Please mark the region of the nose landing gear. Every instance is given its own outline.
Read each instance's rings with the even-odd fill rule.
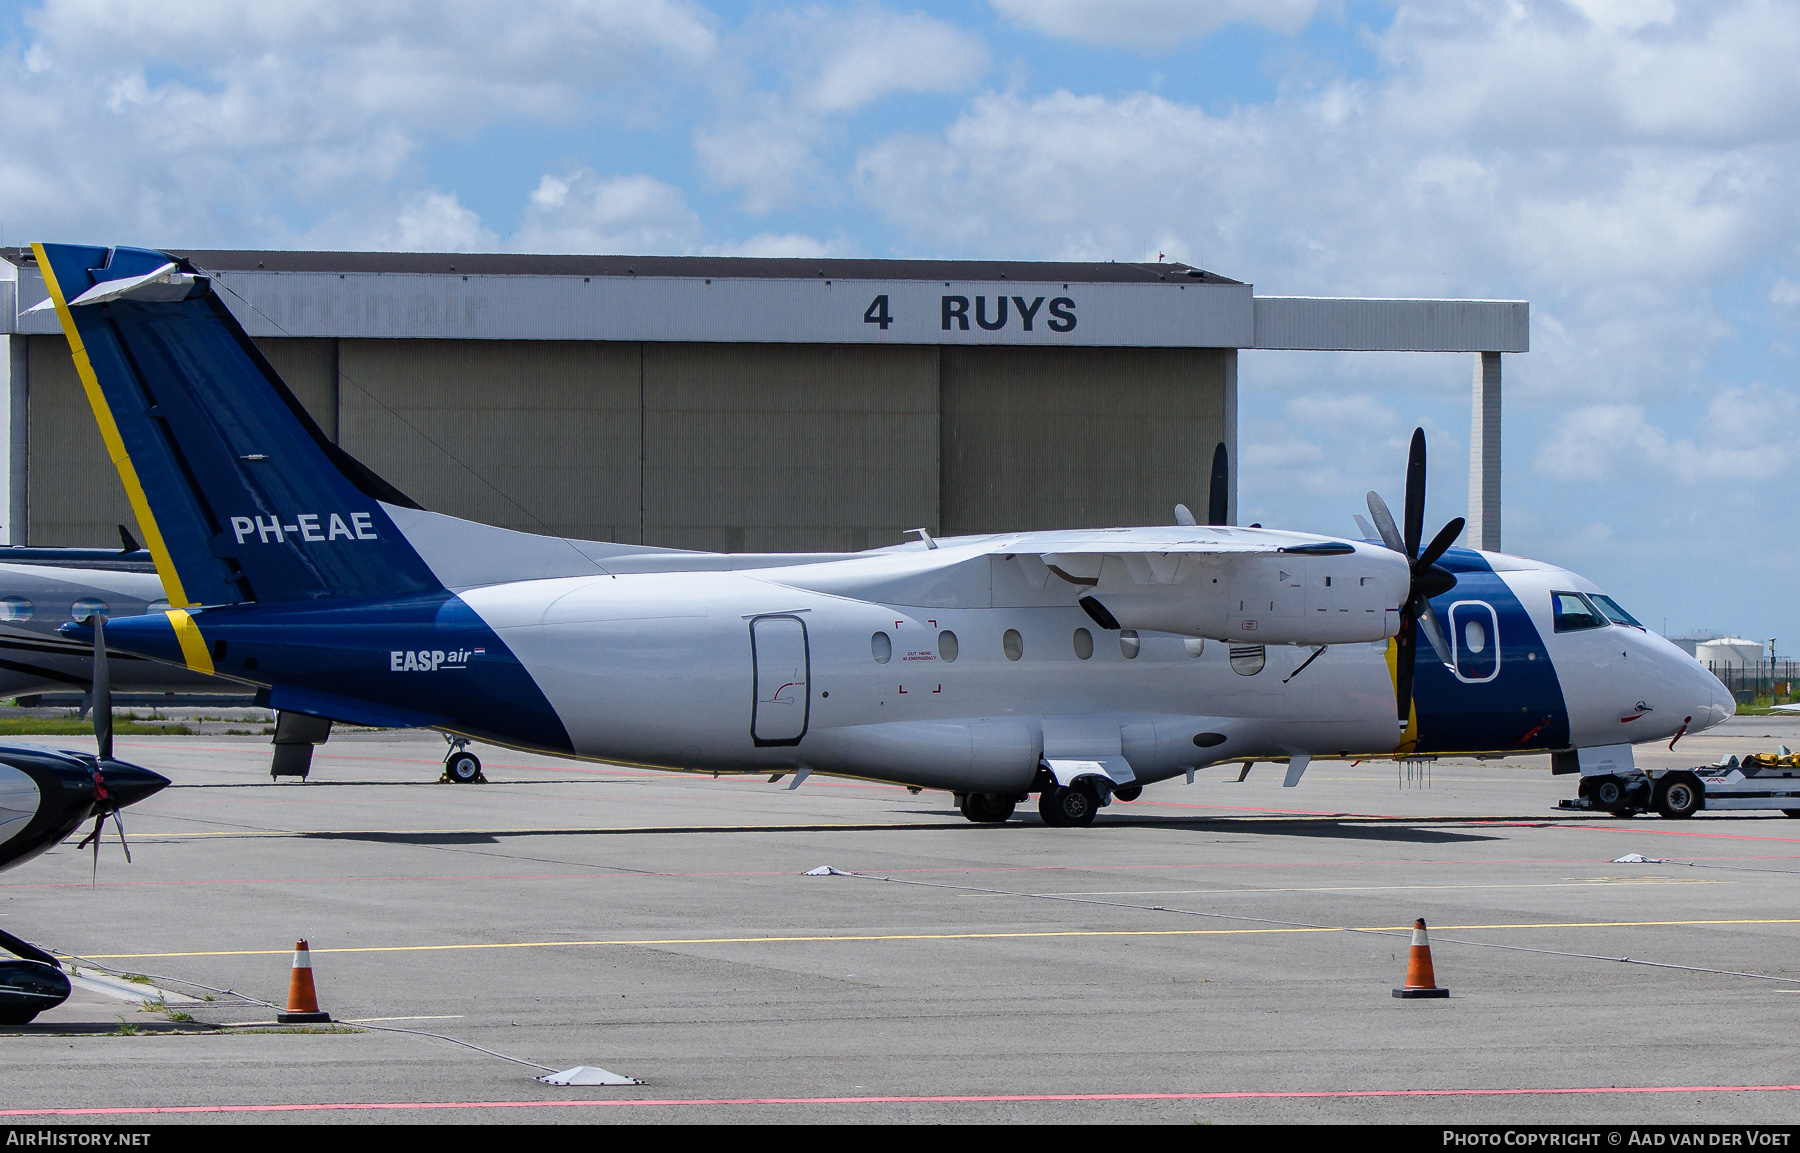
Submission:
[[[464,784],[487,783],[478,757],[466,750],[470,742],[468,738],[445,735],[450,748],[444,760],[444,775],[440,778],[441,782]]]

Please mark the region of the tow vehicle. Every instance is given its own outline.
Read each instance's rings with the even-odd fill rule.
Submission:
[[[1764,753],[1722,757],[1717,764],[1683,769],[1655,770],[1632,769],[1582,777],[1577,798],[1560,800],[1559,808],[1602,811],[1626,818],[1653,809],[1668,818],[1687,818],[1702,810],[1778,810],[1788,817],[1800,817],[1800,754],[1793,754],[1784,744],[1775,755]]]

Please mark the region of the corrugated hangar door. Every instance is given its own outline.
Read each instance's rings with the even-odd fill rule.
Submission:
[[[905,528],[935,526],[938,500],[937,349],[928,347],[652,343],[644,345],[645,463],[645,544],[733,551],[797,551],[858,549],[900,542]]]
[[[28,397],[27,543],[44,547],[74,546],[105,547],[119,543],[116,525],[125,524],[140,533],[120,479],[105,450],[89,403],[76,375],[64,336],[29,336],[27,381]],[[328,436],[336,436],[336,341],[328,339],[274,339],[257,341],[267,359]]]
[[[1227,443],[1236,476],[1236,352],[1210,349],[948,347],[942,348],[941,437],[942,534],[1171,524],[1177,501],[1204,515],[1212,455],[1218,442]]]
[[[635,543],[640,532],[640,345],[635,342],[458,341],[448,340],[344,340],[340,342],[340,443],[353,455],[426,508],[449,515],[533,533]]]

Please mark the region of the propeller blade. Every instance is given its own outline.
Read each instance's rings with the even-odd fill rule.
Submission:
[[[94,629],[94,668],[92,690],[93,720],[99,756],[101,760],[111,759],[113,751],[112,729],[113,725],[110,685],[110,674],[104,637],[104,616],[96,611],[89,617]]]
[[[1367,495],[1367,505],[1372,518],[1386,547],[1399,552],[1405,553],[1403,541],[1386,504],[1377,492],[1371,490]]]
[[[97,885],[97,873],[100,847],[99,843],[107,812],[103,809],[97,814],[95,827],[86,838],[77,845],[78,851],[92,843],[94,849],[91,885]]]
[[[1229,458],[1225,443],[1219,443],[1216,447],[1212,462],[1208,509],[1208,526],[1221,526],[1229,524]]]
[[[1426,444],[1422,428],[1416,428],[1410,446],[1407,471],[1404,508],[1405,526],[1405,553],[1410,560],[1417,559],[1422,534],[1426,480]]]
[[[116,807],[111,810],[111,815],[120,838],[122,848],[128,864],[133,863],[120,816],[119,809]]]
[[[1189,527],[1197,525],[1197,521],[1185,504],[1178,503],[1174,510],[1174,519],[1177,526]]]
[[[1440,626],[1430,602],[1422,596],[1415,597],[1419,607],[1418,617],[1420,628],[1441,662],[1446,668],[1454,667],[1454,658],[1449,644]]]
[[[1402,612],[1399,633],[1395,637],[1397,647],[1396,662],[1396,698],[1399,727],[1403,733],[1408,726],[1410,719],[1414,680],[1417,638],[1417,626],[1411,612]]]
[[[1465,519],[1458,516],[1444,526],[1420,555],[1413,565],[1415,571],[1425,569],[1434,563],[1462,532],[1465,525]]]

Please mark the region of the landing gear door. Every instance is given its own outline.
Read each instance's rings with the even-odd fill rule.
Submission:
[[[805,622],[795,616],[770,616],[753,619],[750,625],[754,671],[753,742],[757,747],[798,745],[807,730],[810,706],[810,656]]]

